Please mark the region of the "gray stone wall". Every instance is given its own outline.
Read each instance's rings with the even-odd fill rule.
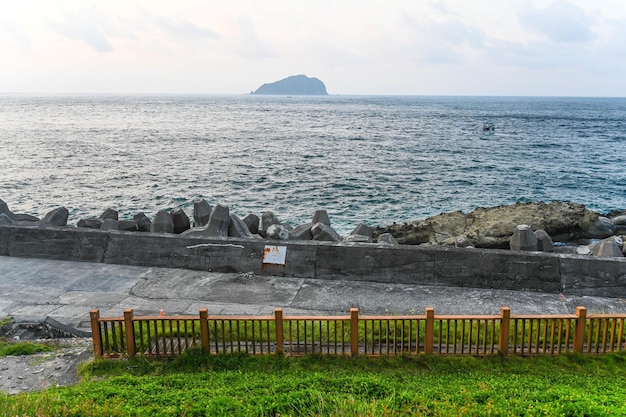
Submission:
[[[0,256],[35,257],[53,259],[233,272],[325,279],[348,279],[381,282],[522,290],[609,297],[626,297],[626,258],[607,258],[535,252],[523,252],[431,246],[393,246],[381,244],[316,242],[302,241],[291,242],[232,238],[202,238],[179,235],[96,230],[84,228],[42,228],[31,226],[0,226]],[[274,263],[264,262],[264,251],[267,245],[283,247],[284,262]]]

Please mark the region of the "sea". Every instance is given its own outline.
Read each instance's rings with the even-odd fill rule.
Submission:
[[[362,222],[374,227],[423,219],[440,213],[524,202],[572,201],[601,213],[626,208],[626,98],[371,96],[150,95],[42,95],[0,94],[0,196],[14,213],[26,213],[40,217],[60,205],[70,210],[69,225],[82,218],[100,216],[108,207],[118,210],[121,220],[142,212],[152,218],[157,211],[181,208],[192,218],[194,200],[206,199],[210,205],[223,204],[239,217],[271,211],[282,221],[294,226],[310,222],[316,209],[326,209],[334,229],[345,235]],[[483,131],[484,124],[493,124],[493,131]]]

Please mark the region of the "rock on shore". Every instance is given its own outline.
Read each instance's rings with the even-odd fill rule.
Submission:
[[[157,233],[183,234],[187,236],[212,237],[265,238],[271,240],[306,240],[340,242],[348,244],[365,243],[420,245],[443,245],[467,248],[490,248],[552,252],[554,248],[553,242],[570,242],[582,239],[600,240],[614,237],[623,240],[626,233],[626,211],[616,211],[603,216],[586,208],[583,204],[567,202],[544,202],[522,203],[485,208],[478,208],[467,214],[460,211],[444,213],[422,220],[373,228],[360,223],[348,237],[341,237],[331,226],[330,218],[326,210],[320,209],[315,211],[311,222],[295,226],[280,221],[272,211],[264,211],[260,217],[252,213],[242,219],[230,213],[228,206],[217,203],[213,209],[205,200],[195,202],[193,215],[195,227],[191,227],[189,216],[181,209],[159,211],[151,222],[143,213],[135,214],[134,220],[118,220],[118,212],[108,208],[99,218],[79,220],[77,226],[104,230],[137,231]],[[41,220],[31,216],[13,213],[4,201],[0,200],[0,225],[67,226],[68,209],[61,207],[51,211]],[[618,252],[612,247],[601,250],[602,256]],[[586,254],[594,253],[590,247],[581,249]]]
[[[508,248],[510,240],[518,225],[529,225],[535,230],[544,230],[556,241],[569,241],[582,238],[605,238],[615,233],[611,228],[612,222],[606,222],[605,218],[579,204],[567,202],[554,202],[550,203],[539,202],[535,203],[521,203],[485,208],[478,208],[467,214],[460,211],[444,213],[425,219],[407,223],[375,228],[373,232],[375,237],[389,232],[400,244],[434,244],[453,245],[460,236],[468,239],[476,248]]]

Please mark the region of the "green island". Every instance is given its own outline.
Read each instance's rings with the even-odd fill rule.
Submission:
[[[626,352],[598,355],[567,354],[558,356],[508,357],[497,355],[482,357],[447,357],[423,354],[384,358],[307,356],[303,357],[230,355],[208,355],[194,348],[173,359],[97,360],[81,364],[82,382],[75,386],[57,387],[34,393],[12,395],[0,394],[0,416],[263,416],[494,416],[498,415],[533,416],[605,416],[626,414]]]

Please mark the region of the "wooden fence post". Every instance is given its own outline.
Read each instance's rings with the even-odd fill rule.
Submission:
[[[424,352],[427,353],[433,353],[434,347],[434,308],[426,308],[425,313],[426,311],[426,327],[425,331]]]
[[[501,307],[500,314],[501,315],[499,336],[498,343],[498,349],[501,354],[507,355],[509,348],[510,319],[510,308],[506,307]]]
[[[133,309],[126,309],[124,312],[125,334],[128,358],[133,358],[136,354],[136,347],[134,327],[133,320]]]
[[[283,313],[282,308],[275,308],[275,314],[276,348],[276,354],[283,354],[284,350],[284,342]]]
[[[93,346],[94,356],[95,359],[101,359],[103,354],[102,342],[102,338],[99,321],[100,317],[100,313],[98,309],[90,310],[90,316],[92,335]]]
[[[205,353],[210,353],[209,335],[208,316],[208,308],[203,308],[199,310],[200,327],[201,339],[201,344],[202,348]]]
[[[358,308],[351,308],[350,313],[350,339],[351,355],[354,356],[358,355],[359,347],[359,337],[358,332],[359,316],[359,312]]]
[[[583,353],[583,349],[585,336],[586,322],[587,311],[585,307],[578,306],[576,310],[576,317],[577,315],[574,337],[574,351],[579,353]]]

